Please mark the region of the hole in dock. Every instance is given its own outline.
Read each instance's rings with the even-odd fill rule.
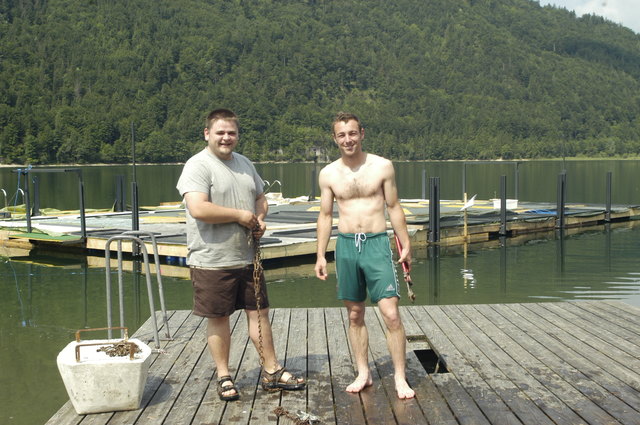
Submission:
[[[439,357],[434,350],[430,349],[417,349],[413,350],[423,367],[428,374],[441,373],[447,373],[449,372],[445,364]]]
[[[422,334],[410,334],[406,336],[409,348],[413,351],[423,367],[428,374],[441,373],[449,373],[448,369],[445,364],[445,362],[441,360],[437,353],[432,348],[426,335]]]

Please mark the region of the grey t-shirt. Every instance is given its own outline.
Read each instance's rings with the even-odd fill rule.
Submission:
[[[255,213],[255,198],[263,192],[264,184],[253,164],[244,156],[234,152],[231,160],[221,160],[206,148],[186,162],[176,187],[182,197],[186,192],[199,192],[208,194],[209,200],[214,204],[226,207],[251,211]],[[243,266],[252,262],[254,254],[251,242],[251,231],[238,223],[218,224],[205,223],[193,218],[187,209],[186,213],[188,257],[187,265],[198,267],[220,267]]]

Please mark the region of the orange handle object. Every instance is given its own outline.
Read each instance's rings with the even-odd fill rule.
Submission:
[[[398,237],[394,234],[396,246],[398,253],[399,257],[401,255],[402,247],[402,245]],[[409,274],[409,267],[406,261],[404,261],[400,264],[402,264],[403,271],[405,274]]]
[[[412,303],[415,301],[416,297],[412,289],[413,284],[411,278],[409,274],[409,265],[405,260],[401,264],[403,269],[405,281],[406,281],[407,287],[408,296]],[[400,257],[402,250],[402,245],[398,237],[394,234],[398,254]]]

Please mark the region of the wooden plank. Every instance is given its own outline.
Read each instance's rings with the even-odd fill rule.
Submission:
[[[510,305],[496,307],[500,309],[516,309],[522,318],[518,326],[525,329],[551,352],[557,355],[566,362],[570,364],[590,378],[606,388],[608,382],[614,388],[618,386],[617,390],[613,388],[613,393],[627,403],[637,404],[637,390],[631,387],[628,382],[628,376],[626,372],[615,365],[610,368],[606,367],[607,360],[605,356],[584,344],[576,343],[575,338],[546,321],[541,317],[534,314],[526,307]]]
[[[479,315],[473,314],[475,310],[468,306],[443,306],[443,310],[481,351],[486,357],[475,356],[473,361],[478,372],[505,402],[523,423],[530,424],[553,424],[549,417],[562,418],[556,411],[555,406],[562,403],[555,397],[550,397],[546,388],[530,373],[519,364],[514,356],[509,353],[510,349],[516,348],[513,340],[496,335],[488,335],[478,326]]]
[[[552,424],[547,414],[554,414],[553,408],[546,412],[543,408],[560,404],[560,400],[554,397],[549,397],[545,387],[533,376],[510,357],[505,351],[513,341],[505,340],[497,341],[484,334],[474,322],[475,317],[470,318],[462,312],[470,309],[469,307],[443,306],[443,311],[460,329],[482,354],[474,353],[467,356],[469,362],[502,399],[505,403],[522,422],[528,424]],[[468,346],[465,351],[470,350]]]
[[[541,383],[549,388],[549,392],[562,399],[564,404],[573,409],[577,415],[582,415],[591,411],[591,405],[579,402],[583,397],[587,397],[606,411],[618,411],[622,414],[615,419],[624,419],[620,422],[625,422],[634,415],[629,415],[629,407],[614,397],[604,389],[589,379],[580,371],[572,367],[554,353],[538,343],[531,337],[516,327],[510,319],[500,315],[490,306],[475,306],[476,314],[471,314],[471,309],[465,311],[470,319],[474,321],[487,336],[498,343],[506,350],[508,354]],[[556,413],[557,409],[549,409],[547,403],[531,394],[532,399],[555,421],[561,420],[566,423],[575,423],[576,419],[560,412],[561,416]],[[595,417],[605,423],[611,419],[609,415],[598,415],[598,411]],[[583,395],[575,395],[578,390]]]
[[[262,389],[260,382],[258,383],[252,410],[251,409],[249,423],[254,424],[277,423],[277,417],[273,411],[276,407],[280,406],[280,402],[282,394],[281,392],[268,392]],[[276,358],[280,364],[284,365],[286,362],[287,337],[288,339],[291,309],[274,309],[272,316],[272,328],[273,342]],[[233,423],[231,417],[228,422]]]
[[[325,309],[325,319],[327,326],[327,334],[328,350],[330,358],[331,376],[332,386],[334,389],[334,402],[337,424],[349,424],[358,425],[366,423],[360,398],[357,394],[346,393],[345,388],[354,380],[354,369],[349,350],[349,345],[346,330],[344,326],[341,314],[342,309],[334,308],[332,309]]]
[[[413,314],[434,347],[438,347],[438,353],[444,357],[446,352],[446,362],[448,370],[455,375],[457,379],[466,389],[483,414],[483,418],[477,417],[478,421],[484,420],[485,415],[490,422],[505,424],[521,424],[518,419],[472,365],[474,356],[481,355],[468,339],[443,312],[439,306],[428,306],[428,308],[413,310]],[[466,400],[465,396],[455,393],[458,400]],[[436,377],[432,376],[435,382]]]
[[[634,323],[640,326],[640,308],[628,304],[620,301],[608,300],[604,300],[606,301],[601,301],[597,304],[603,308],[613,306],[617,312],[626,312],[625,317]]]
[[[272,410],[279,405],[293,412],[300,409],[318,416],[324,424],[480,424],[556,424],[572,423],[639,425],[640,420],[640,332],[632,325],[640,316],[640,310],[617,302],[586,302],[495,305],[443,306],[400,306],[400,313],[408,335],[422,336],[441,358],[452,373],[427,374],[412,349],[407,352],[407,378],[416,392],[415,400],[399,400],[396,396],[393,365],[387,348],[384,321],[378,308],[367,308],[366,319],[370,339],[371,369],[375,384],[356,395],[346,393],[345,388],[354,378],[354,365],[348,340],[348,317],[344,308],[310,309],[275,309],[270,312],[277,358],[291,371],[307,376],[307,390],[298,392],[266,393],[259,385],[258,355],[248,336],[245,313],[239,311],[232,318],[232,341],[230,366],[241,394],[241,400],[230,403],[219,401],[216,391],[215,369],[206,345],[206,321],[185,311],[170,312],[169,325],[176,339],[161,342],[166,354],[155,354],[141,408],[133,411],[77,416],[69,401],[46,423],[51,425],[132,424],[215,424],[224,423],[287,424],[287,419],[278,420]],[[134,335],[145,342],[154,340],[149,319]]]
[[[165,423],[175,425],[186,425],[191,424],[194,417],[203,401],[208,388],[216,385],[216,368],[209,351],[206,338],[207,332],[207,319],[203,319],[198,329],[194,335],[194,343],[199,344],[202,349],[196,363],[190,372],[183,388],[175,399],[174,403],[164,422]],[[238,328],[246,323],[240,318],[244,318],[244,314],[238,311],[230,317],[230,327],[235,338],[241,338],[242,331]],[[216,406],[220,409],[225,403],[219,401]],[[233,361],[232,355],[229,362]]]
[[[336,424],[336,416],[332,399],[335,392],[344,390],[332,386],[329,352],[328,353],[327,333],[335,331],[326,326],[324,309],[318,308],[308,309],[308,327],[307,356],[308,378],[307,382],[308,412],[318,416],[322,424]]]
[[[259,398],[265,392],[259,386],[259,382],[261,370],[260,365],[259,354],[247,334],[243,337],[244,343],[244,351],[239,364],[235,383],[242,392],[240,400],[227,403],[220,421],[221,424],[232,423],[249,423],[254,406]],[[269,320],[272,321],[277,310],[269,310]],[[275,415],[268,420],[271,421],[274,419]],[[269,423],[266,417],[265,418],[265,423]]]
[[[162,355],[161,353],[153,364],[153,372],[149,374],[140,409],[129,411],[115,412],[110,422],[116,423],[131,424],[136,423],[140,416],[148,406],[164,380],[183,351],[185,347],[185,343],[192,338],[201,321],[200,317],[192,315],[190,311],[180,312],[175,314],[184,314],[187,316],[181,327],[176,332],[173,340],[167,342]]]
[[[399,306],[399,310],[402,321],[405,329],[405,333],[408,339],[410,336],[425,337],[425,336],[421,328],[420,328],[411,314],[408,306]]]
[[[458,423],[442,394],[440,393],[431,377],[426,371],[413,351],[408,351],[407,356],[406,374],[410,384],[416,393],[416,399],[420,405],[423,413],[428,424],[441,425],[453,425]],[[418,335],[423,333],[410,311],[415,307],[405,307],[401,306],[400,310],[403,322],[411,329],[412,335]]]
[[[246,407],[250,408],[253,401],[253,396],[255,381],[251,382],[247,385],[241,366],[249,341],[247,329],[247,320],[244,312],[238,311],[238,318],[232,334],[232,341],[230,349],[229,362],[229,369],[232,377],[240,394],[240,399],[232,404],[240,404]],[[195,413],[192,423],[199,424],[220,423],[228,403],[220,400],[217,391],[217,374],[212,374],[212,379],[206,387],[206,392],[200,397],[201,401]],[[208,365],[212,368],[212,372],[217,370],[209,353],[209,360]],[[206,368],[206,362],[200,366]],[[202,360],[207,357],[203,355]]]
[[[623,351],[628,355],[638,359],[637,355],[640,351],[640,336],[621,327],[616,324],[611,322],[605,317],[595,314],[590,311],[582,309],[573,303],[565,303],[561,305],[554,304],[545,305],[547,309],[554,312],[559,317],[566,321],[570,324],[595,337],[599,338],[606,343],[610,344]]]
[[[380,379],[380,375],[371,359],[371,346],[380,343],[386,346],[386,341],[376,342],[371,340],[371,330],[369,327],[373,325],[372,318],[376,315],[369,308],[365,313],[365,323],[367,323],[367,333],[369,340],[369,350],[367,351],[368,363],[373,382],[371,386],[364,389],[358,394],[361,400],[367,422],[374,423],[395,423],[393,416],[384,388]],[[345,330],[349,331],[349,321],[347,309],[340,309]],[[354,380],[357,375],[356,359],[352,350],[351,352],[351,359],[354,371]],[[379,326],[376,321],[374,326]],[[350,344],[348,349],[352,349]]]
[[[380,412],[380,404],[386,403],[389,399],[393,412],[389,411],[391,417],[385,421],[375,421],[368,415],[369,422],[376,423],[392,423],[394,415],[395,421],[399,424],[415,424],[424,423],[426,420],[418,402],[415,398],[408,400],[400,400],[396,392],[394,375],[395,371],[389,350],[386,335],[387,331],[381,311],[378,307],[373,308],[369,307],[366,312],[366,321],[369,332],[369,349],[373,361],[372,374],[374,374],[374,381],[381,381],[384,399],[379,401],[375,400],[374,409],[377,403],[378,412]],[[363,400],[370,392],[368,388],[362,395]],[[365,402],[365,412],[367,405]],[[378,392],[376,385],[376,393]]]
[[[460,382],[454,374],[448,373],[429,375],[438,389],[443,395],[447,401],[457,420],[460,425],[490,425],[490,423],[484,415],[474,400],[465,389],[465,385]]]
[[[615,334],[631,340],[640,340],[640,308],[637,315],[632,314],[623,310],[616,308],[615,304],[611,304],[607,303],[590,301],[591,302],[569,303],[573,311],[582,311],[590,313],[594,316],[612,323],[612,328]],[[636,326],[634,319],[639,322]]]
[[[607,343],[599,337],[595,336],[583,331],[579,328],[570,323],[565,322],[554,313],[548,309],[539,304],[525,304],[526,308],[544,318],[545,322],[551,324],[564,335],[562,340],[566,344],[571,343],[575,350],[582,353],[587,356],[592,357],[594,361],[598,359],[602,362],[600,366],[607,369],[618,370],[632,386],[637,386],[636,389],[640,390],[640,359],[631,356],[611,344]]]
[[[605,302],[600,301],[598,302],[575,303],[582,308],[604,317],[613,322],[619,327],[640,336],[640,309],[633,307],[621,302],[613,302],[609,301]]]
[[[367,353],[369,368],[373,382],[371,386],[364,389],[357,395],[361,401],[365,417],[368,423],[395,423],[392,410],[389,405],[387,395],[380,379],[380,375],[373,362],[370,360],[371,354],[370,350],[372,345],[379,343],[386,347],[386,341],[377,342],[371,341],[370,326],[378,326],[377,321],[371,321],[375,314],[369,308],[365,312],[365,323],[367,323],[367,333],[369,340],[369,349]],[[344,327],[347,331],[347,337],[349,330],[349,317],[345,307],[340,309]],[[356,360],[353,351],[351,351],[351,359],[354,372],[353,379],[357,376]],[[346,348],[351,349],[351,344]],[[350,343],[350,339],[346,342]],[[342,391],[346,391],[343,387]]]
[[[486,316],[491,315],[491,320],[502,328],[507,329],[510,335],[519,339],[521,344],[526,345],[531,352],[536,352],[538,357],[546,364],[553,367],[559,373],[570,376],[581,373],[589,380],[596,382],[636,410],[640,401],[640,394],[621,380],[611,374],[606,370],[594,364],[587,358],[561,343],[544,328],[539,328],[530,321],[535,319],[530,316],[522,316],[516,312],[520,310],[524,315],[528,314],[519,306],[515,305],[503,306],[495,306],[490,310],[483,306],[476,307]],[[526,334],[526,339],[520,334]],[[495,315],[500,314],[502,319]]]
[[[201,339],[196,336],[204,321],[202,317],[192,315],[193,322],[197,324],[196,328],[191,336],[183,347],[179,355],[171,366],[169,371],[162,381],[149,403],[139,417],[138,423],[147,424],[157,423],[166,418],[175,406],[174,404],[176,399],[184,388],[186,383],[198,360],[202,357],[203,351],[206,353],[206,345]]]
[[[308,356],[307,345],[309,341],[307,333],[308,329],[307,318],[308,313],[306,309],[291,309],[290,323],[286,343],[286,354],[282,358],[281,363],[293,374],[304,378],[308,381],[307,360]],[[300,410],[308,412],[307,393],[309,389],[307,384],[306,390],[283,392],[280,405],[288,411],[293,412]]]

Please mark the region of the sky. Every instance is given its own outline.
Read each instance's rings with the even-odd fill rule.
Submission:
[[[575,11],[577,16],[581,16],[584,14],[592,14],[604,17],[611,21],[618,23],[633,30],[633,31],[640,34],[640,0],[539,0],[539,3],[543,6],[547,4]]]

